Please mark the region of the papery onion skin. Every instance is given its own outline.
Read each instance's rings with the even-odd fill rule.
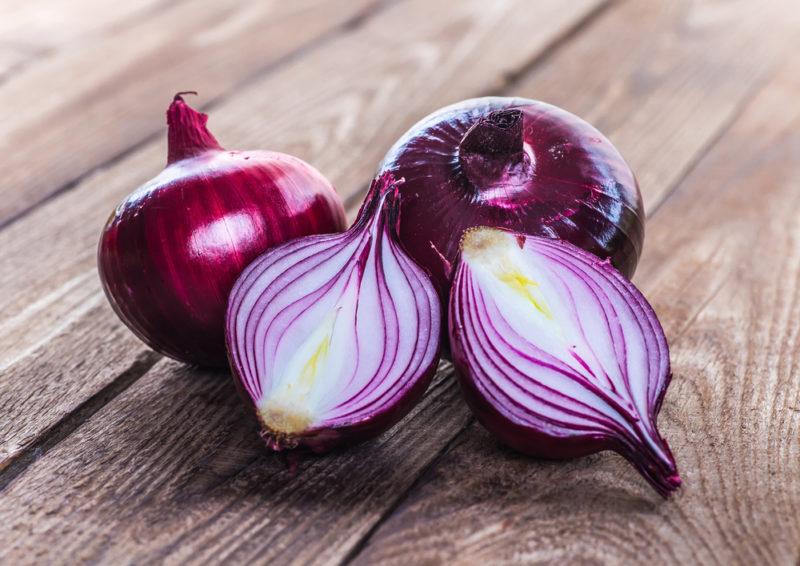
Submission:
[[[186,363],[224,367],[227,363],[224,341],[224,316],[228,295],[238,274],[258,255],[273,246],[298,236],[342,231],[346,225],[343,204],[330,183],[316,170],[296,157],[269,151],[225,151],[206,127],[207,116],[190,108],[180,94],[176,95],[167,113],[169,146],[168,164],[163,172],[128,196],[113,212],[103,230],[98,249],[98,266],[103,288],[115,312],[134,333],[154,350]]]
[[[373,438],[400,420],[421,398],[436,371],[441,339],[441,308],[437,293],[427,274],[406,255],[396,238],[399,206],[396,184],[390,174],[375,181],[354,225],[344,234],[302,237],[272,249],[254,261],[237,280],[228,304],[226,336],[231,366],[239,393],[258,418],[266,445],[275,451],[301,449],[320,453]]]
[[[628,277],[633,275],[642,248],[645,216],[637,182],[629,166],[607,138],[587,122],[564,110],[542,102],[521,98],[488,97],[467,100],[444,108],[421,120],[397,141],[384,158],[377,174],[389,171],[404,178],[400,238],[410,255],[430,272],[441,293],[446,299],[452,267],[458,254],[458,243],[465,229],[476,226],[491,226],[569,241],[599,257],[608,259]]]
[[[592,375],[605,375],[602,380],[588,379],[575,358],[554,356],[557,348],[536,343],[532,320],[530,333],[522,339],[495,297],[470,263],[462,258],[455,273],[449,308],[450,346],[464,396],[479,421],[503,443],[527,455],[551,459],[573,458],[611,449],[626,457],[664,498],[682,485],[673,455],[656,427],[657,416],[671,377],[667,342],[654,311],[635,287],[606,261],[602,261],[568,243],[493,229],[477,228],[514,237],[523,253],[538,253],[564,264],[552,273],[562,273],[572,306],[568,311],[551,311],[556,328],[581,329],[582,334],[570,333],[562,344],[575,343],[565,350],[587,358]],[[600,361],[609,351],[606,342],[613,344],[622,381],[614,382],[614,393],[599,384],[615,371]],[[602,337],[586,332],[589,317],[576,327],[573,322],[600,312],[606,321],[610,334]],[[553,376],[563,370],[562,383],[575,384],[584,389],[580,400],[562,390],[553,390]],[[541,288],[542,305],[548,305],[549,277],[540,273],[540,281],[525,278],[535,288]],[[589,305],[576,299],[589,289],[599,297],[606,293],[601,305]],[[532,405],[550,412],[546,415],[526,406],[533,399],[539,399]],[[637,363],[647,362],[635,376],[630,370]],[[645,384],[647,393],[632,393]],[[642,412],[635,408],[647,405]]]

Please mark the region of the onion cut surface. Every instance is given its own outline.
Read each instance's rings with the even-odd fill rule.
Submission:
[[[655,314],[640,292],[611,265],[569,243],[481,226],[466,232],[461,244],[460,262],[454,277],[449,313],[450,343],[465,395],[482,424],[505,443],[524,453],[545,458],[570,458],[611,448],[626,457],[663,497],[677,489],[681,482],[672,454],[656,428],[656,420],[670,377],[668,344]]]
[[[437,295],[427,275],[407,256],[396,240],[400,196],[390,175],[375,181],[354,225],[344,234],[302,237],[266,252],[245,270],[232,290],[227,315],[227,344],[235,379],[260,420],[264,439],[273,450],[306,447],[320,453],[338,445],[363,440],[382,432],[401,418],[420,399],[436,370],[440,341],[441,313]]]

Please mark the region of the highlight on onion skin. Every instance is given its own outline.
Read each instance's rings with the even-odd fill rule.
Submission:
[[[671,451],[656,427],[656,419],[671,376],[667,342],[656,315],[641,293],[610,264],[568,243],[481,226],[465,232],[461,254],[454,278],[449,307],[450,346],[465,397],[481,423],[504,443],[521,452],[543,458],[571,458],[610,449],[626,457],[664,498],[682,484]]]
[[[491,226],[569,241],[601,258],[607,258],[629,278],[633,274],[642,248],[644,233],[644,212],[637,182],[629,166],[607,138],[585,121],[564,110],[542,102],[521,98],[490,97],[467,100],[444,108],[421,120],[399,139],[383,159],[378,175],[389,170],[406,181],[401,188],[403,221],[399,237],[413,259],[429,271],[444,299],[447,295],[451,268],[457,258],[459,241],[465,229],[476,226]]]
[[[181,361],[200,365],[225,366],[224,317],[228,295],[238,274],[257,256],[274,245],[308,234],[340,232],[347,226],[343,206],[332,185],[316,170],[296,157],[269,151],[225,151],[206,127],[207,116],[190,108],[180,94],[176,95],[167,112],[168,130],[168,167],[123,200],[108,219],[98,247],[98,269],[105,293],[118,316],[138,337],[156,351]]]
[[[267,251],[247,268],[235,284],[228,307],[226,331],[230,360],[237,385],[259,420],[265,442],[274,450],[305,448],[319,453],[374,437],[396,423],[419,401],[436,371],[441,335],[441,309],[437,293],[425,272],[408,257],[397,241],[399,198],[396,184],[389,174],[374,182],[354,224],[346,233],[300,238]]]

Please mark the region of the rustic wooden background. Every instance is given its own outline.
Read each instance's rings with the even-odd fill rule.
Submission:
[[[415,0],[279,0],[244,3],[236,0],[26,0],[0,0],[0,560],[4,563],[205,563],[210,562],[399,564],[496,563],[795,564],[800,558],[800,7],[797,1]],[[445,364],[425,399],[397,428],[355,449],[304,461],[296,477],[263,448],[226,375],[186,367],[151,352],[118,322],[101,293],[95,266],[95,248],[101,227],[115,203],[166,163],[164,111],[174,92],[194,88],[218,138],[229,148],[270,148],[302,156],[332,179],[352,210],[386,148],[414,121],[438,107],[470,96],[510,94],[544,99],[584,116],[607,134],[637,171],[649,216],[645,250],[635,281],[653,303],[670,339],[675,376],[660,417],[686,485],[672,500],[662,501],[622,458],[609,453],[557,464],[538,461],[505,450],[474,421],[459,395],[450,367]]]

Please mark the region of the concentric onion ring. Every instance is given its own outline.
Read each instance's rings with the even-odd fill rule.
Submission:
[[[399,198],[391,175],[375,181],[354,225],[344,234],[303,237],[268,251],[247,268],[237,282],[230,297],[227,318],[227,341],[231,364],[241,389],[254,407],[269,446],[277,450],[302,446],[320,451],[373,436],[386,429],[406,414],[421,396],[435,372],[440,344],[441,313],[437,296],[428,276],[407,256],[396,240]]]
[[[607,449],[615,450],[630,460],[659,493],[666,496],[681,484],[671,451],[656,429],[656,418],[670,378],[668,346],[663,331],[654,312],[639,291],[610,264],[568,243],[481,226],[467,232],[462,240],[460,262],[455,275],[449,309],[450,343],[465,395],[482,423],[502,441],[524,453],[549,458],[575,457]]]

